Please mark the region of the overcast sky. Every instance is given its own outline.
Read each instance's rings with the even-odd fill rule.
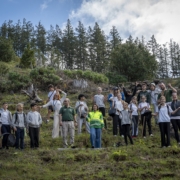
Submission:
[[[141,38],[143,35],[147,41],[154,34],[158,42],[162,44],[168,42],[172,39],[180,44],[180,26],[179,22],[180,18],[180,0],[0,0],[0,25],[5,21],[11,20],[15,23],[20,19],[26,18],[27,21],[31,21],[35,26],[40,20],[47,30],[48,30],[51,25],[55,26],[57,23],[62,29],[66,24],[68,17],[71,21],[73,26],[76,27],[79,20],[88,28],[89,25],[93,27],[96,21],[104,31],[108,35],[112,26],[116,26],[122,38],[125,39],[131,34],[134,38],[137,37]]]

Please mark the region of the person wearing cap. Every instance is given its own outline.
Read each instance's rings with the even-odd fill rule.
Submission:
[[[142,89],[138,94],[137,99],[139,104],[141,102],[142,96],[145,96],[146,98],[146,102],[149,103],[150,103],[150,95],[148,91],[147,90],[147,84],[145,83],[142,84]]]
[[[166,103],[170,103],[172,100],[172,95],[173,93],[177,93],[177,90],[173,87],[172,86],[169,82],[168,87],[171,89],[167,89],[164,83],[161,82],[159,85],[162,91],[161,92],[158,96],[158,103],[160,103],[160,98],[161,96],[165,96],[166,100]]]
[[[152,107],[153,105],[154,112],[156,112],[158,107],[157,102],[158,94],[162,93],[161,92],[161,90],[157,88],[156,87],[155,83],[151,83],[150,86],[150,93],[149,91],[150,95],[151,99],[150,98],[151,102]],[[158,118],[157,120],[157,115],[155,118],[155,124],[157,124]]]
[[[138,84],[136,81],[135,85],[135,89],[134,87],[133,94],[130,90],[126,90],[124,86],[124,84],[122,84],[122,86],[125,96],[125,103],[126,101],[129,105],[130,104],[132,97],[135,96],[137,90],[137,86]]]
[[[78,100],[75,105],[75,109],[77,114],[77,120],[78,130],[78,134],[81,134],[82,130],[82,124],[84,123],[86,126],[86,130],[89,134],[90,133],[90,129],[89,124],[86,120],[86,118],[88,111],[88,107],[85,101],[85,96],[82,94],[81,94],[78,96]]]

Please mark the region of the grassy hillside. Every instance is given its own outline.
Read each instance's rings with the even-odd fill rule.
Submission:
[[[53,139],[51,138],[52,124],[52,120],[48,124],[44,123],[42,124],[40,136],[40,148],[36,150],[31,150],[29,147],[29,136],[25,138],[26,147],[23,152],[12,148],[8,150],[0,150],[0,179],[5,180],[19,180],[23,179],[34,180],[54,180],[58,179],[65,180],[90,180],[88,179],[99,180],[140,179],[165,179],[180,179],[179,167],[180,165],[180,149],[173,138],[171,140],[172,147],[168,148],[160,149],[160,135],[158,126],[154,124],[154,119],[152,119],[154,137],[148,137],[144,140],[141,136],[142,132],[140,127],[138,138],[134,139],[134,145],[114,147],[115,144],[120,141],[124,144],[124,140],[120,137],[114,137],[112,134],[112,122],[107,116],[108,120],[108,130],[104,132],[102,137],[103,149],[97,150],[89,148],[90,146],[89,136],[84,130],[82,134],[78,136],[76,131],[75,143],[78,148],[61,151],[57,149],[62,147],[62,138]],[[28,99],[21,94],[13,95],[2,94],[1,102],[5,100],[12,103],[9,108],[14,112],[14,105],[18,102],[24,102]],[[72,105],[74,106],[77,94],[70,96]],[[46,94],[41,92],[39,96],[45,100]],[[44,118],[47,110],[43,109],[41,113]],[[28,110],[29,106],[27,103],[24,108]]]
[[[53,120],[52,120],[47,124],[43,122],[40,132],[40,148],[32,151],[29,147],[29,136],[24,137],[26,146],[24,151],[15,150],[13,147],[8,150],[0,150],[0,180],[56,180],[116,180],[123,179],[132,180],[136,179],[167,180],[171,179],[176,180],[180,180],[180,174],[179,170],[180,162],[180,148],[172,137],[171,140],[171,148],[160,148],[160,134],[158,126],[154,124],[154,119],[152,119],[152,128],[154,137],[148,137],[145,139],[142,138],[142,129],[139,125],[139,134],[138,138],[134,139],[134,145],[124,146],[124,139],[118,136],[114,137],[112,134],[112,120],[107,115],[108,127],[107,131],[102,133],[102,144],[103,148],[98,150],[92,149],[90,147],[90,143],[89,136],[84,129],[82,135],[77,135],[77,130],[76,132],[75,141],[76,149],[60,150],[57,149],[62,147],[62,138],[52,139],[51,136]],[[28,98],[18,92],[14,94],[7,92],[0,94],[0,102],[9,102],[9,109],[13,112],[15,111],[17,102],[23,102],[25,105],[25,112],[29,111],[29,105],[27,102]],[[19,73],[23,75],[29,74],[31,70],[23,70],[15,67],[16,63],[8,65],[10,71]],[[74,106],[78,95],[77,93],[72,95],[68,95],[71,101],[71,105]],[[87,91],[88,98],[87,102],[90,108],[91,104],[91,96],[94,94]],[[46,100],[47,92],[40,91],[39,96],[44,100]],[[41,113],[44,119],[47,112],[47,109],[42,109]],[[119,147],[115,147],[117,142],[121,142],[123,145]],[[173,85],[178,85],[178,80],[172,82]]]

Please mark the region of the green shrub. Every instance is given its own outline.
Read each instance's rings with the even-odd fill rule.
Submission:
[[[109,83],[112,85],[118,86],[117,85],[119,84],[117,83],[124,82],[122,83],[126,82],[127,82],[127,81],[126,77],[123,76],[116,73],[109,72],[105,74],[107,75],[105,76],[109,79]]]
[[[8,88],[9,90],[18,91],[21,89],[26,87],[30,85],[31,81],[31,80],[28,75],[24,75],[23,73],[23,75],[16,72],[9,72],[8,76],[9,84]]]
[[[58,84],[60,80],[60,77],[55,74],[57,72],[52,68],[37,68],[33,69],[30,73],[30,78],[31,78],[33,83],[42,88],[46,88],[49,84]]]
[[[112,157],[113,160],[118,161],[123,161],[127,159],[127,152],[121,150],[119,151],[113,152]]]
[[[73,79],[77,77],[80,78],[87,80],[93,81],[95,83],[107,83],[109,82],[108,77],[107,77],[103,74],[97,73],[90,71],[75,70],[71,71],[73,70],[64,70],[64,74],[70,78],[74,78]]]
[[[5,63],[1,62],[0,63],[0,75],[2,76],[6,75],[9,71],[9,69],[7,65]]]

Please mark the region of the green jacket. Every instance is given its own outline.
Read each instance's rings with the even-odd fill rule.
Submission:
[[[90,127],[99,128],[104,128],[104,124],[103,117],[102,113],[99,111],[91,111],[93,112],[89,112],[86,120],[90,123]]]

